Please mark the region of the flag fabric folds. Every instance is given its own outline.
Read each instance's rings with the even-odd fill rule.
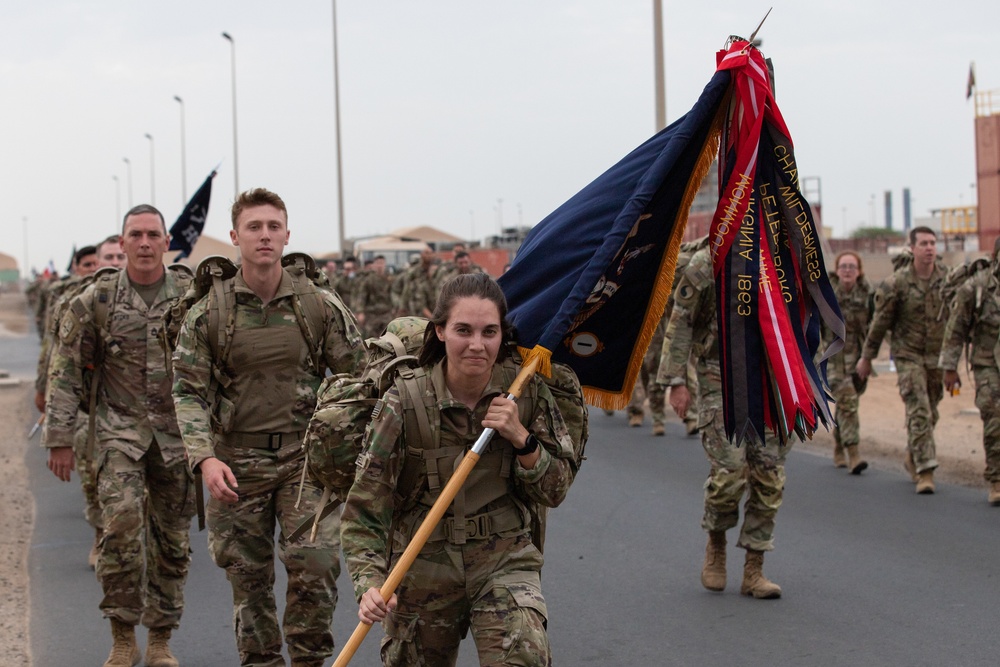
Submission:
[[[213,170],[186,205],[183,211],[169,231],[171,238],[169,249],[180,251],[173,261],[177,262],[189,256],[203,231],[205,222],[207,218],[211,195],[212,181],[217,172]]]
[[[665,307],[691,202],[714,158],[719,157],[720,198],[709,234],[716,278],[725,425],[728,436],[739,445],[748,437],[762,438],[768,428],[784,441],[792,434],[809,438],[819,424],[833,425],[824,360],[843,346],[844,324],[825,268],[816,221],[801,191],[790,135],[776,104],[768,64],[755,46],[735,37],[717,56],[717,71],[690,112],[645,142],[536,225],[526,238],[509,270],[500,279],[524,361],[539,357],[539,372],[549,374],[552,360],[569,364],[579,375],[588,403],[615,410],[627,405],[645,353]],[[835,340],[817,363],[821,324],[831,328]]]
[[[722,70],[713,77],[690,112],[646,141],[535,226],[526,238],[509,270],[499,280],[508,300],[510,318],[517,330],[519,348],[526,361],[535,355],[540,358],[539,372],[549,374],[552,360],[569,364],[579,375],[588,403],[611,409],[621,409],[628,402],[646,350],[666,304],[690,205],[718,150],[718,141],[731,75]]]
[[[974,67],[974,62],[970,63],[969,74],[968,74],[966,94],[966,99],[968,99],[972,96],[976,86]]]
[[[719,167],[720,198],[709,235],[716,281],[725,426],[728,437],[738,443],[749,437],[763,439],[768,429],[784,441],[794,432],[801,438],[810,437],[820,422],[829,427],[834,423],[829,406],[830,396],[821,367],[814,362],[819,344],[821,321],[833,331],[836,340],[824,353],[823,360],[843,347],[844,323],[825,268],[818,229],[807,201],[800,192],[797,166],[789,133],[775,101],[769,67],[759,50],[739,38],[717,56],[719,69],[732,72],[733,95],[721,140]]]

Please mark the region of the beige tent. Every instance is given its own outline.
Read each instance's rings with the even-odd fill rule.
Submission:
[[[239,255],[238,250],[227,237],[224,241],[202,234],[196,243],[191,255],[180,262],[194,268],[206,257],[214,255],[220,255],[228,258],[235,262],[238,261]],[[164,256],[164,263],[171,264],[179,251],[168,251]]]
[[[430,226],[418,226],[416,227],[410,227],[400,228],[390,231],[387,236],[410,239],[414,239],[425,242],[439,249],[441,245],[451,245],[457,243],[464,243],[466,240]]]

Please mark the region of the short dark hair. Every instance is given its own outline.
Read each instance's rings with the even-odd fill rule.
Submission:
[[[84,257],[97,254],[97,247],[90,245],[84,246],[77,250],[74,255],[74,264],[78,264]]]
[[[157,215],[160,219],[164,234],[167,234],[167,229],[165,224],[165,220],[161,212],[153,206],[149,204],[141,204],[131,208],[124,216],[122,229],[124,234],[125,225],[130,216],[138,215],[148,213]]]
[[[441,289],[430,321],[425,332],[424,341],[417,362],[422,366],[432,366],[446,355],[446,345],[436,335],[435,326],[446,326],[455,303],[461,298],[476,297],[491,301],[496,305],[500,318],[502,339],[497,361],[505,358],[509,353],[509,343],[514,337],[513,327],[507,319],[507,303],[503,292],[495,280],[485,273],[459,274],[446,281]]]
[[[456,260],[470,257],[469,253],[464,251],[459,251],[454,255],[454,259]]]
[[[912,247],[916,244],[917,234],[930,234],[936,238],[936,232],[930,228],[926,226],[919,226],[911,229],[909,233],[909,243]]]
[[[233,229],[237,229],[237,223],[239,216],[245,209],[260,206],[269,205],[273,206],[284,213],[287,225],[288,212],[285,204],[279,195],[264,188],[255,188],[241,193],[233,204],[231,210],[231,217]]]

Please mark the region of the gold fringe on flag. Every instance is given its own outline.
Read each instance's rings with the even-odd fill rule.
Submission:
[[[686,229],[690,207],[703,181],[718,153],[721,129],[728,103],[722,102],[702,149],[698,161],[687,184],[670,239],[664,251],[654,290],[646,310],[643,323],[627,369],[622,391],[613,392],[589,386],[582,387],[586,403],[602,409],[611,410],[624,409],[630,401],[634,385],[640,374],[646,352],[665,309],[671,292],[679,251]]]
[[[536,374],[540,374],[546,377],[551,377],[552,372],[551,367],[551,360],[552,352],[541,345],[537,345],[533,348],[526,348],[518,346],[518,351],[522,359],[522,368],[528,365],[533,359],[538,358],[538,364],[535,370]]]

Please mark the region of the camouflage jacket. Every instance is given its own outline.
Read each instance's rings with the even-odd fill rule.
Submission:
[[[894,358],[914,362],[929,368],[937,368],[946,321],[937,319],[941,309],[941,287],[947,275],[947,268],[938,261],[926,286],[922,286],[913,269],[912,264],[902,267],[889,276],[876,291],[874,312],[871,323],[862,351],[862,356],[867,359],[875,359],[886,333],[892,332],[890,351]]]
[[[394,278],[387,273],[380,275],[372,270],[356,287],[353,296],[352,308],[355,313],[376,314],[384,315],[393,311],[393,305],[391,295],[391,289]]]
[[[385,395],[385,405],[366,435],[364,450],[358,460],[356,477],[347,499],[342,517],[341,544],[358,600],[369,587],[382,585],[387,575],[386,561],[391,525],[401,515],[413,511],[426,512],[428,508],[418,504],[415,508],[396,508],[394,499],[404,467],[408,441],[418,435],[404,432],[404,419],[398,391],[394,386]],[[532,390],[523,393],[518,403],[534,398],[534,405],[522,406],[522,415],[531,415],[526,427],[539,441],[541,454],[533,469],[527,470],[516,463],[508,480],[510,494],[545,507],[556,507],[564,500],[577,471],[574,447],[551,393],[541,378],[535,376]],[[503,377],[497,366],[474,411],[452,397],[445,384],[442,361],[428,370],[434,408],[441,412],[441,438],[465,440],[470,446],[482,431],[481,423],[492,399],[504,391],[498,378]],[[489,447],[512,446],[496,434]],[[467,485],[475,483],[471,476]]]
[[[46,312],[43,318],[43,328],[38,362],[36,372],[36,391],[44,394],[47,386],[49,366],[53,349],[57,343],[59,323],[68,303],[86,287],[91,281],[90,276],[72,276],[51,285],[47,302]]]
[[[707,247],[697,251],[692,257],[679,280],[673,294],[674,305],[664,338],[669,341],[669,348],[665,347],[660,362],[659,377],[663,384],[677,384],[686,380],[688,359],[693,355],[699,376],[721,383],[715,286],[710,252]]]
[[[339,274],[334,281],[331,282],[331,286],[344,304],[350,308],[354,308],[354,301],[356,292],[361,281],[360,275],[356,274],[352,277],[343,274]]]
[[[998,278],[1000,263],[995,259],[989,271],[980,271],[959,288],[952,302],[939,361],[940,367],[946,370],[956,370],[965,342],[971,340],[971,349],[969,353],[969,362],[974,367],[989,367],[1000,368],[1000,304],[1000,282]]]
[[[849,291],[842,286],[835,275],[831,275],[835,295],[845,322],[845,340],[843,349],[828,360],[828,372],[838,373],[840,377],[847,377],[853,372],[862,350],[868,332],[872,311],[873,288],[863,276],[858,279],[853,288]],[[833,333],[828,327],[823,326],[823,346],[829,345],[833,337]]]
[[[205,459],[214,456],[214,439],[231,432],[280,433],[304,431],[316,406],[316,393],[322,381],[325,369],[315,369],[293,308],[294,294],[292,278],[286,270],[275,296],[266,304],[247,286],[241,270],[233,279],[236,303],[232,315],[232,336],[228,364],[218,370],[225,376],[225,386],[214,385],[213,371],[221,360],[215,360],[208,338],[208,295],[194,304],[185,317],[173,356],[174,379],[173,396],[190,465],[194,469]],[[324,362],[333,373],[358,374],[366,360],[361,335],[353,316],[334,293],[321,289],[326,308],[324,329],[317,338]],[[218,391],[214,405],[208,405],[214,388]]]
[[[93,367],[99,353],[103,358],[97,397],[96,438],[101,447],[119,450],[136,461],[142,457],[155,437],[166,464],[170,465],[184,456],[171,395],[166,352],[160,334],[162,317],[185,291],[188,282],[170,270],[166,272],[164,282],[150,308],[133,288],[126,271],[119,271],[116,276],[109,276],[114,293],[103,333],[94,318],[95,299],[105,284],[102,280],[95,281],[71,301],[60,323],[58,345],[51,360],[43,443],[48,447],[72,447],[79,405],[90,400],[84,393],[83,370]]]
[[[423,317],[427,316],[423,309],[433,312],[437,298],[437,287],[434,277],[435,266],[425,267],[421,262],[407,271],[402,298],[402,307],[404,314]]]

